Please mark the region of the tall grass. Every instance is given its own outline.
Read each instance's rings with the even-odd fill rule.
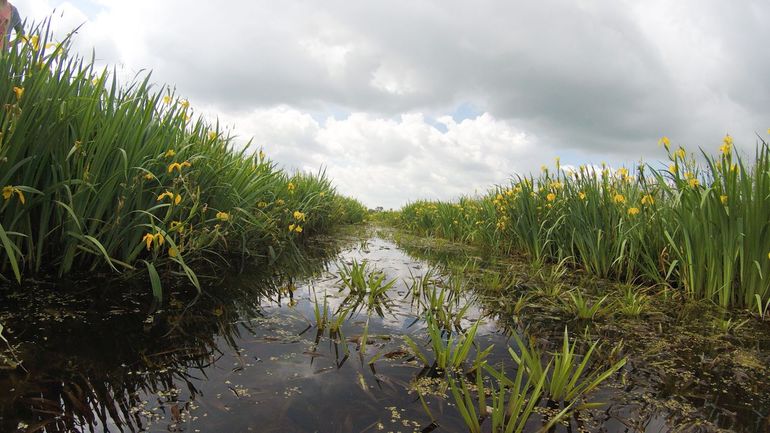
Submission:
[[[112,73],[96,70],[92,62],[69,52],[69,38],[59,44],[53,43],[47,26],[40,26],[0,55],[0,74],[8,78],[0,81],[0,185],[0,275],[20,281],[24,275],[110,269],[119,272],[148,271],[157,293],[161,268],[186,276],[198,287],[194,263],[206,263],[219,256],[229,262],[229,256],[267,261],[296,250],[308,236],[328,231],[338,223],[362,220],[362,204],[339,196],[324,173],[291,175],[281,170],[260,150],[252,153],[235,148],[231,138],[216,125],[195,116],[190,104],[166,88],[153,85],[149,73],[124,86]]]
[[[683,148],[673,149],[667,137],[660,140],[670,159],[665,168],[641,164],[632,171],[626,168],[614,170],[606,166],[566,169],[557,162],[555,170],[543,167],[541,174],[517,177],[509,185],[495,188],[486,196],[475,199],[464,198],[455,203],[417,201],[404,207],[397,222],[400,226],[418,233],[483,244],[507,252],[525,253],[535,263],[566,261],[596,276],[627,282],[663,284],[680,289],[691,298],[711,300],[721,306],[754,308],[770,298],[770,148],[762,138],[751,161],[747,163],[734,152],[732,137],[726,135],[718,154],[689,155]]]

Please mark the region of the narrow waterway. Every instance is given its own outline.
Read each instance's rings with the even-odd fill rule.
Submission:
[[[461,286],[466,290],[446,308],[453,310],[468,306],[457,325],[464,330],[480,319],[476,348],[494,347],[487,362],[513,372],[516,367],[508,353],[511,333],[527,334],[527,320],[514,320],[506,308],[478,287],[480,279],[464,280],[464,275],[452,275],[453,270],[484,267],[485,261],[469,248],[438,256],[401,249],[387,230],[369,227],[335,241],[324,256],[266,274],[247,272],[227,278],[192,301],[187,290],[173,295],[159,308],[145,292],[101,289],[105,295],[93,298],[94,291],[71,287],[58,292],[43,284],[22,293],[2,291],[0,316],[20,367],[0,369],[0,432],[141,431],[154,432],[467,432],[449,392],[424,392],[424,400],[416,390],[436,375],[409,348],[402,336],[425,344],[425,305],[415,301],[415,286],[426,274],[438,284]],[[746,432],[761,431],[766,421],[768,402],[750,395],[730,395],[736,388],[706,390],[701,387],[680,388],[686,374],[700,375],[698,368],[681,365],[672,379],[659,377],[631,356],[631,361],[588,399],[607,403],[598,409],[579,411],[555,431],[652,432],[680,431],[675,427],[687,426],[686,431],[712,431],[717,427]],[[396,282],[377,303],[361,303],[340,283],[340,266],[364,262]],[[343,316],[339,333],[317,327],[317,314],[329,311],[329,322]],[[563,323],[538,326],[554,338],[548,346],[558,345]],[[544,407],[530,420],[527,431],[538,431],[548,410]]]

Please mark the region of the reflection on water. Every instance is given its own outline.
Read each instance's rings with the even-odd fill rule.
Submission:
[[[483,260],[468,250],[442,251],[442,257],[425,256],[426,252],[399,246],[386,238],[370,234],[324,245],[326,253],[289,265],[278,265],[269,273],[246,273],[228,277],[194,301],[177,292],[158,310],[143,290],[126,296],[123,289],[71,290],[54,296],[48,286],[1,298],[0,321],[13,331],[9,339],[17,345],[24,367],[0,373],[0,431],[263,432],[462,432],[467,430],[446,395],[425,398],[436,422],[427,415],[414,388],[414,379],[432,374],[413,356],[400,336],[407,335],[417,341],[424,341],[423,305],[413,299],[415,283],[433,268],[425,258],[461,273],[476,272]],[[648,377],[651,372],[633,362],[595,396],[597,400],[612,402],[599,410],[577,414],[567,426],[559,426],[556,431],[663,432],[678,424],[681,410],[673,405],[693,399],[679,397],[675,391],[655,387],[666,380]],[[333,313],[352,300],[339,286],[337,265],[364,260],[397,281],[388,292],[389,306],[382,315],[366,315],[367,308],[352,308],[337,333],[316,327],[316,307],[325,303]],[[460,327],[484,317],[483,326],[479,328],[479,347],[496,344],[489,363],[511,363],[506,351],[509,332],[520,332],[526,327],[493,301],[468,290],[462,301],[470,304]],[[768,404],[762,402],[753,418],[720,423],[740,431],[756,431]],[[558,344],[560,325],[538,327],[541,339]],[[710,420],[720,421],[729,406],[709,400]],[[445,284],[474,284],[442,274]],[[537,416],[528,427],[535,432],[542,422]]]

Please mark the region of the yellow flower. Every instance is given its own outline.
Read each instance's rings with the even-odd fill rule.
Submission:
[[[230,217],[229,213],[220,211],[216,214],[216,218],[221,221],[227,221],[231,218]]]
[[[174,157],[176,154],[175,150],[171,149],[170,149],[165,152],[164,156],[168,158]]]
[[[180,204],[182,200],[182,196],[178,194],[174,197],[174,203],[175,205],[179,205]]]
[[[164,245],[165,241],[164,235],[158,232],[154,234],[146,233],[142,239],[142,240],[146,245],[146,249],[149,250],[152,248],[153,243],[159,246]]]
[[[269,204],[263,201],[262,201],[260,202],[259,202],[257,206],[259,207],[257,208],[266,208],[268,205]]]
[[[293,232],[296,226],[295,224],[290,224],[288,227],[289,232]]]
[[[2,190],[2,195],[5,200],[10,200],[15,192],[17,195],[19,200],[22,205],[24,205],[26,201],[25,197],[22,191],[18,188],[14,186],[5,186]]]
[[[724,137],[723,141],[723,145],[720,148],[721,153],[726,156],[730,154],[732,145],[733,145],[733,138],[728,134]]]
[[[168,190],[164,192],[157,197],[157,201],[161,201],[167,197],[171,199],[175,198],[174,197],[174,194]]]
[[[578,195],[580,199],[581,200],[585,200],[586,198],[586,194],[582,191],[578,193]]]
[[[295,189],[295,185],[291,182],[289,182],[287,186],[288,191],[293,192]]]
[[[303,228],[301,226],[297,225],[296,229],[295,227],[295,232],[300,233],[304,232],[303,231]]]
[[[144,179],[148,180],[152,180],[154,179],[154,175],[152,173],[148,173],[144,175]]]
[[[146,245],[146,249],[149,250],[151,249],[153,241],[154,238],[152,234],[148,233],[146,233],[142,239],[142,240]]]
[[[188,109],[190,105],[189,101],[185,99],[185,100],[180,101],[180,104],[184,109]]]
[[[168,173],[172,173],[175,169],[176,170],[181,174],[182,169],[188,167],[192,166],[191,165],[188,161],[185,161],[181,163],[177,163],[175,162],[173,163],[168,166]]]
[[[176,231],[180,233],[184,233],[184,223],[183,223],[179,221],[172,221],[170,225],[170,230],[172,231]]]
[[[654,204],[654,200],[653,196],[649,194],[642,197],[641,202],[642,205],[650,205]]]
[[[218,135],[217,132],[213,131],[210,131],[208,134],[209,141],[210,140],[214,140],[216,139]]]
[[[17,100],[20,100],[22,97],[24,93],[25,89],[22,87],[13,87],[13,92],[15,93]]]
[[[675,153],[676,157],[677,157],[680,159],[684,159],[686,156],[686,151],[682,148],[680,147]]]
[[[278,206],[282,206],[286,203],[285,202],[283,199],[280,199],[276,200],[275,204]]]
[[[698,179],[694,178],[690,178],[688,182],[690,187],[694,188],[698,186],[699,184],[699,183]]]
[[[542,172],[546,172],[548,171],[548,167],[545,165],[541,165],[541,170]]]
[[[677,166],[674,164],[672,164],[669,166],[669,170],[672,174],[676,174],[677,172]]]
[[[620,168],[617,172],[622,179],[624,179],[628,177],[629,173],[628,169],[624,168]]]
[[[320,192],[319,195],[319,197],[323,198],[324,196],[325,198],[326,193],[324,192]]]
[[[670,145],[670,140],[668,137],[664,136],[661,139],[660,137],[658,144],[664,146],[667,150]]]
[[[260,160],[264,160],[266,155],[265,154],[261,149],[259,152],[259,158]]]
[[[171,104],[172,100],[172,98],[168,95],[167,95],[163,97],[163,103],[169,105],[167,104]]]
[[[29,41],[36,52],[39,48],[39,36],[37,35],[33,35],[29,40]]]
[[[551,202],[555,200],[556,198],[556,194],[552,193],[549,193],[546,197],[547,201]]]
[[[634,216],[640,213],[640,211],[639,209],[635,207],[632,207],[628,209],[628,215],[633,216]]]
[[[305,214],[299,211],[295,211],[293,214],[294,219],[298,221],[305,221],[306,219],[306,218]]]
[[[721,195],[720,198],[720,200],[723,205],[727,205],[728,201],[728,196],[726,195]]]
[[[563,188],[563,184],[560,182],[552,182],[550,186],[554,189],[558,189]]]
[[[179,253],[177,248],[173,247],[171,247],[168,249],[168,253],[169,257],[173,258],[177,257]]]
[[[613,198],[614,202],[617,203],[625,203],[625,198],[624,196],[620,194],[616,194]]]
[[[732,164],[731,167],[731,171],[736,172],[737,172],[738,168],[737,164]]]

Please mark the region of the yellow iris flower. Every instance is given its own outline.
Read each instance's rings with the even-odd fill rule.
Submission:
[[[21,204],[24,205],[26,201],[25,197],[22,191],[18,188],[14,186],[5,186],[2,190],[2,195],[5,200],[10,200],[14,194],[16,194]]]
[[[13,87],[13,91],[16,96],[17,100],[20,100],[22,97],[24,93],[25,89],[22,87]]]
[[[230,217],[229,213],[220,211],[216,214],[216,218],[221,221],[229,221]]]
[[[185,162],[179,163],[175,162],[169,165],[167,169],[168,173],[172,173],[175,169],[176,170],[181,174],[182,169],[187,167],[191,167],[191,164],[187,161],[183,161]]]
[[[165,238],[160,232],[154,234],[146,233],[141,241],[145,243],[147,251],[151,249],[154,242],[158,246],[162,246],[165,242]]]

